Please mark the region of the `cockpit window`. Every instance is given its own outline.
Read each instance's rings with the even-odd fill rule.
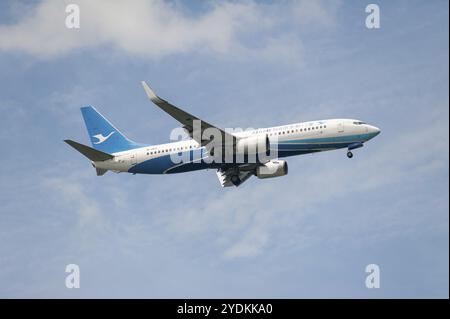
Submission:
[[[362,125],[367,123],[360,121],[356,121],[352,123],[356,125]]]

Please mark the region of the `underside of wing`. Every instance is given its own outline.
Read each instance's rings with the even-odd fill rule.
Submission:
[[[222,139],[222,143],[231,143],[235,144],[237,137],[221,129],[202,120],[197,117],[182,110],[156,95],[156,93],[148,86],[146,82],[141,82],[148,97],[154,104],[170,115],[183,125],[183,128],[186,129],[190,136],[201,145],[203,146],[210,142],[209,136],[203,136],[206,129],[215,129],[209,132],[217,132],[221,134]],[[210,135],[207,131],[205,135]]]

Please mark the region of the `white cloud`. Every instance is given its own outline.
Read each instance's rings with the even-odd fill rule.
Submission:
[[[85,192],[85,188],[78,180],[68,177],[57,177],[47,178],[44,182],[44,186],[49,187],[58,199],[58,201],[64,203],[64,206],[69,208],[69,211],[73,210],[77,213],[80,226],[95,225],[100,225],[101,217],[101,211],[96,201]]]
[[[235,2],[212,2],[210,10],[200,15],[192,15],[179,5],[158,0],[152,1],[136,0],[132,2],[116,0],[112,1],[94,1],[80,0],[75,2],[80,5],[80,29],[66,29],[65,24],[65,3],[57,0],[45,0],[35,7],[16,24],[0,26],[0,50],[9,51],[20,51],[41,57],[52,57],[70,53],[79,49],[93,48],[99,46],[111,46],[127,53],[153,59],[161,58],[167,55],[191,52],[209,53],[222,56],[246,55],[251,58],[259,56],[264,59],[292,60],[292,56],[298,57],[298,50],[302,46],[294,25],[308,24],[329,25],[335,12],[319,2],[312,4],[308,1],[285,3],[280,6],[257,4],[251,1]],[[277,31],[281,25],[288,26],[283,32]],[[249,45],[244,38],[259,45]]]
[[[300,1],[295,3],[292,7],[292,13],[296,21],[301,25],[308,25],[312,23],[317,23],[320,25],[330,26],[334,26],[336,22],[335,14],[340,1],[329,2],[325,5],[319,1]]]
[[[242,239],[230,247],[225,251],[224,256],[229,258],[242,257],[249,257],[257,255],[262,251],[262,249],[266,244],[268,240],[268,232],[259,231],[257,228],[252,228],[246,233]]]

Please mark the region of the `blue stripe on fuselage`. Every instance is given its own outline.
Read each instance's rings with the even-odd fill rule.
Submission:
[[[300,143],[304,144],[311,143],[345,143],[360,142],[364,142],[369,140],[379,134],[377,133],[368,133],[364,134],[350,135],[344,136],[340,136],[320,138],[301,139],[289,140],[283,140],[281,139],[279,143],[282,144]]]

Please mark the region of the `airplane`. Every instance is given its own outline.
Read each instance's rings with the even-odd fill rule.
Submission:
[[[68,139],[64,141],[90,160],[99,177],[108,171],[138,174],[172,174],[207,169],[214,169],[222,187],[238,186],[254,175],[260,179],[272,178],[286,175],[288,171],[287,161],[281,159],[286,157],[347,148],[347,157],[352,159],[354,150],[359,148],[380,133],[380,129],[363,121],[352,119],[332,119],[294,123],[286,125],[235,132],[220,129],[177,107],[156,95],[153,89],[143,81],[141,83],[150,101],[181,123],[183,129],[191,138],[169,143],[157,145],[140,144],[130,140],[115,127],[92,106],[81,107],[81,112],[91,141],[92,147]],[[205,133],[211,130],[217,134],[212,137],[205,137]]]

